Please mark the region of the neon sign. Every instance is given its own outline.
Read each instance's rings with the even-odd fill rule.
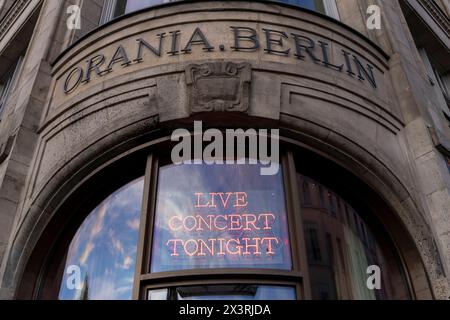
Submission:
[[[175,213],[165,212],[157,212],[157,219],[154,239],[153,250],[159,250],[153,253],[153,259],[166,266],[161,269],[182,269],[212,267],[229,267],[280,268],[285,269],[290,268],[290,257],[286,215],[284,211],[284,203],[282,212],[275,210],[278,205],[268,205],[268,210],[261,210],[262,199],[269,199],[268,191],[230,191],[228,192],[191,192],[188,197],[185,193],[178,196],[185,201],[189,200],[189,206],[182,205],[183,211],[177,209]],[[170,204],[161,206],[165,208],[173,206],[179,200],[172,197]],[[151,264],[159,268],[154,260]]]

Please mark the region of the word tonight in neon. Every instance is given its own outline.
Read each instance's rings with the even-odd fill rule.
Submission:
[[[170,256],[179,256],[181,251],[185,256],[230,256],[253,255],[251,256],[263,255],[270,256],[275,254],[274,248],[279,242],[278,238],[274,237],[247,237],[243,238],[222,238],[200,239],[189,239],[185,240],[181,239],[171,239],[167,241],[167,245],[171,250]]]
[[[271,231],[277,217],[272,213],[248,213],[216,214],[204,213],[206,214],[173,215],[168,220],[168,228],[175,237],[168,240],[166,244],[172,257],[183,256],[193,257],[212,256],[236,256],[245,255],[259,256],[263,255],[268,256],[275,255],[275,250],[280,241]],[[209,193],[195,193],[195,209],[203,208],[209,211],[212,208],[240,210],[248,206],[247,192],[211,192]],[[187,239],[181,236],[188,235]],[[237,238],[229,238],[230,235]]]

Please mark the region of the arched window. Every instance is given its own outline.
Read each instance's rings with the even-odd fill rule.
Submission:
[[[311,299],[355,299],[359,300],[388,299],[410,299],[410,293],[401,260],[395,252],[395,247],[390,240],[383,227],[374,216],[368,213],[370,203],[361,203],[358,188],[348,183],[334,172],[322,169],[326,166],[318,158],[312,157],[309,161],[303,154],[296,159],[298,181],[306,181],[319,186],[319,194],[330,193],[331,212],[323,210],[322,206],[310,206],[300,202],[302,218],[311,294]],[[381,288],[374,290],[367,287],[368,267],[378,267],[380,271]],[[343,214],[338,213],[343,206]]]
[[[395,248],[382,226],[368,213],[365,204],[356,202],[351,193],[358,188],[350,189],[350,196],[342,196],[344,181],[341,187],[328,184],[327,177],[334,174],[324,165],[319,166],[317,161],[307,160],[308,154],[296,157],[290,147],[285,148],[277,174],[269,176],[261,175],[262,164],[190,164],[175,165],[162,153],[148,155],[145,176],[128,183],[103,200],[82,222],[65,251],[61,277],[55,277],[59,287],[56,297],[63,299],[160,299],[168,300],[223,299],[255,300],[263,299],[410,299],[409,288]],[[333,195],[336,212],[343,205],[344,214],[335,217],[317,203],[310,204],[304,187]],[[368,266],[380,267],[382,287],[373,291],[366,286]],[[51,262],[58,266],[62,262]]]
[[[141,206],[143,191],[143,178],[139,178],[116,191],[107,198],[90,213],[79,228],[72,240],[68,251],[64,270],[65,270],[59,293],[59,299],[93,300],[98,299],[131,299],[135,269]]]
[[[403,298],[408,297],[406,286],[394,287],[394,279],[398,277],[402,278],[398,263],[392,260],[391,249],[378,241],[370,231],[369,227],[354,209],[353,211],[356,230],[349,224],[339,220],[332,215],[326,214],[323,210],[302,204],[303,209],[304,229],[312,293],[312,299],[361,299],[365,300],[378,299]],[[370,290],[367,286],[366,281],[368,277],[367,268],[372,265],[380,266],[383,288],[379,290]],[[333,198],[338,198],[340,202],[345,201],[332,193]],[[372,244],[367,240],[368,236],[373,239]]]
[[[101,24],[105,23],[113,18],[139,10],[149,7],[159,5],[166,3],[182,1],[183,0],[105,0],[104,3],[101,19]],[[336,0],[274,0],[272,1],[285,3],[301,7],[327,15],[339,20],[339,16],[336,4]],[[272,0],[266,0],[271,2]]]
[[[339,16],[335,0],[277,0],[277,1],[294,5],[301,7],[327,15],[336,19],[339,19]]]

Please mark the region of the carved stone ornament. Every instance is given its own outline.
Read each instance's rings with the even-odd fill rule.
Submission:
[[[186,81],[188,89],[188,95],[190,111],[191,114],[202,112],[218,111],[247,112],[249,105],[251,74],[251,65],[247,63],[219,62],[209,62],[201,64],[191,64],[186,67]]]

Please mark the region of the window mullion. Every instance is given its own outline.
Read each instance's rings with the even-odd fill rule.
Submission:
[[[326,14],[331,17],[337,20],[340,20],[339,13],[336,2],[336,0],[323,0],[323,2],[325,9]]]
[[[117,5],[117,0],[105,0],[101,16],[100,21],[100,25],[106,23],[114,18],[114,12]]]
[[[139,233],[139,240],[137,250],[136,265],[133,289],[133,299],[137,300],[137,299],[141,298],[141,275],[147,273],[149,269],[151,251],[151,244],[153,225],[153,210],[155,202],[158,161],[156,157],[152,154],[148,156],[147,161],[144,182],[144,186]]]
[[[296,295],[307,299],[311,298],[307,257],[306,252],[306,248],[304,236],[303,221],[301,211],[300,195],[296,177],[297,176],[294,157],[291,151],[288,151],[283,158],[283,168],[285,183],[285,191],[288,204],[287,206],[287,210],[289,221],[289,228],[291,243],[291,247],[294,265],[294,270],[300,270],[303,276],[302,281],[303,292]]]

